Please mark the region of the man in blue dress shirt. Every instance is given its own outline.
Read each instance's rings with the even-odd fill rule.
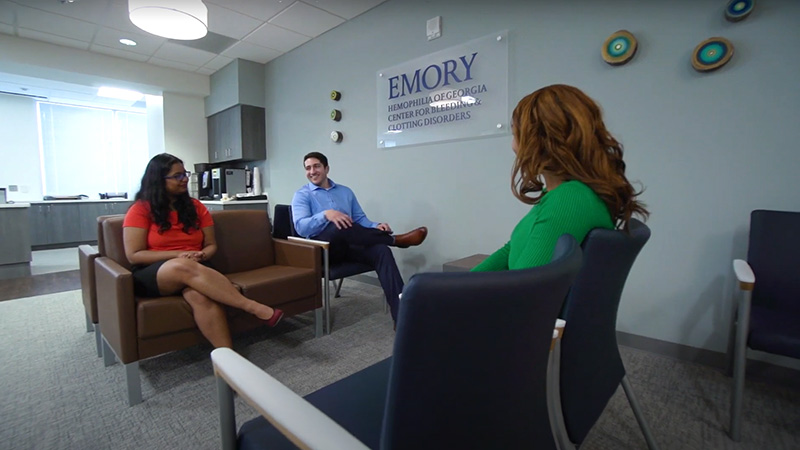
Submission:
[[[303,237],[330,242],[330,259],[332,263],[344,261],[354,261],[369,265],[375,269],[390,308],[393,320],[396,320],[399,297],[403,287],[403,281],[389,246],[404,248],[422,243],[427,235],[427,228],[421,227],[404,234],[392,235],[392,230],[388,223],[380,223],[369,220],[359,204],[353,191],[348,187],[335,183],[328,178],[329,167],[327,157],[320,152],[312,152],[304,156],[303,160],[306,176],[310,182],[299,189],[292,198],[292,215],[296,232]]]

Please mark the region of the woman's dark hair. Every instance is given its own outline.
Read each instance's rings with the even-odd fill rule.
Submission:
[[[135,200],[141,200],[149,203],[152,219],[159,227],[159,231],[163,232],[171,228],[169,218],[171,199],[166,190],[166,181],[164,177],[168,175],[174,164],[183,164],[182,160],[168,153],[162,153],[153,157],[149,162],[142,177],[140,189],[135,196]],[[179,223],[183,224],[183,231],[188,234],[191,229],[200,229],[199,221],[195,207],[187,191],[175,198],[173,204],[178,216]]]
[[[522,99],[515,108],[512,117],[512,132],[517,142],[518,148],[512,172],[512,191],[517,198],[528,204],[537,204],[541,196],[530,197],[526,194],[541,192],[544,186],[538,175],[548,172],[566,181],[577,180],[587,185],[605,202],[616,225],[627,230],[629,221],[635,213],[646,219],[649,213],[644,204],[637,199],[641,192],[637,192],[626,177],[622,146],[606,129],[600,109],[594,101],[577,88],[565,85],[552,85],[538,90]]]

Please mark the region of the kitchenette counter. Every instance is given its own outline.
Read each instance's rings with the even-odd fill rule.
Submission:
[[[252,200],[239,199],[235,200],[201,200],[201,203],[208,205],[221,205],[244,204],[267,204],[270,202],[267,200]]]
[[[2,239],[0,239],[0,266],[13,265],[18,265],[21,267],[27,267],[31,260],[31,236],[30,231],[29,204],[25,203],[14,203],[10,204],[0,204],[0,231],[2,234]]]
[[[250,200],[238,199],[236,200],[201,200],[201,203],[203,203],[209,211],[232,210],[263,210],[268,212],[269,202],[268,200]]]

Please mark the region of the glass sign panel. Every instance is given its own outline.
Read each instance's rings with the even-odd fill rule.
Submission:
[[[508,31],[503,31],[427,55],[377,72],[377,148],[394,147],[471,138],[508,133],[509,114],[508,108]]]

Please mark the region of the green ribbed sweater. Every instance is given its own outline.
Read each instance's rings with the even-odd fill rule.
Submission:
[[[611,229],[615,227],[606,205],[588,186],[579,181],[569,181],[561,184],[551,191],[545,192],[539,203],[530,210],[520,221],[512,232],[510,241],[477,266],[471,271],[498,271],[529,268],[547,264],[551,259],[557,239],[564,233],[570,233],[580,244],[590,230],[597,227]]]

